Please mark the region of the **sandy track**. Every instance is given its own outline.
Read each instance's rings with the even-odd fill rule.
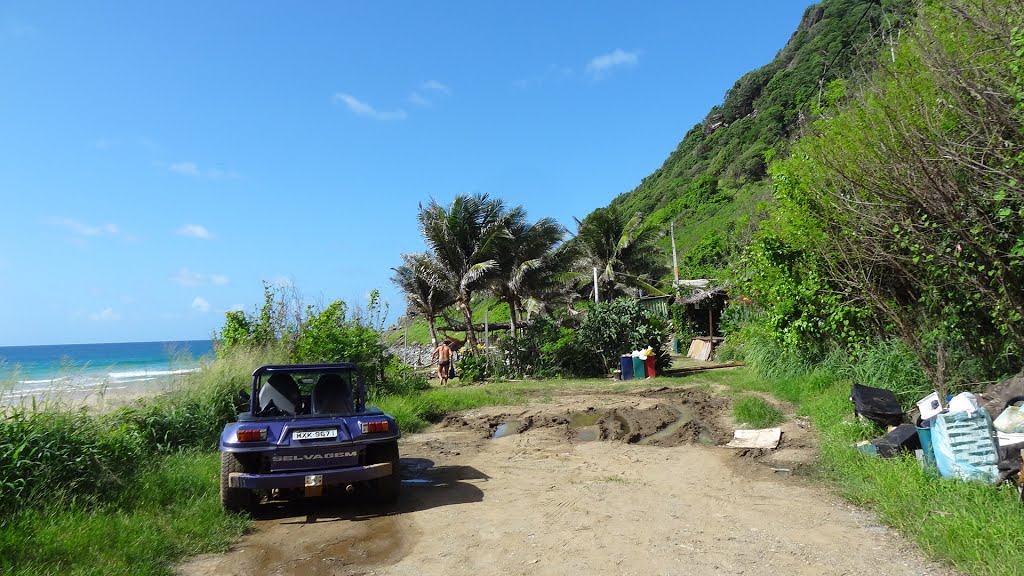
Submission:
[[[689,423],[676,433],[677,445],[663,435],[657,446],[633,444],[614,439],[585,441],[594,418],[575,421],[589,426],[574,430],[572,415],[589,413],[658,414],[668,405],[685,407],[694,398],[677,398],[679,390],[652,394],[560,397],[551,403],[468,412],[402,441],[403,493],[399,504],[387,511],[359,508],[352,504],[297,503],[266,506],[255,523],[255,529],[226,554],[197,557],[179,569],[189,575],[278,574],[484,575],[497,574],[599,574],[916,575],[953,573],[921,559],[916,549],[861,511],[846,505],[814,483],[786,475],[727,449],[699,444],[717,441],[730,422],[722,409],[714,418],[698,406],[695,414],[705,428],[698,434]],[[795,424],[786,427],[789,446],[770,456],[772,467],[795,467],[808,451]],[[523,432],[488,440],[498,422],[515,421]],[[787,453],[794,458],[790,464],[778,458]]]

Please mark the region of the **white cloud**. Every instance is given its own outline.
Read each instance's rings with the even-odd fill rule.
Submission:
[[[78,236],[84,236],[93,237],[107,235],[118,235],[120,231],[119,227],[115,224],[95,225],[87,224],[71,218],[62,217],[53,219],[54,224],[65,228]]]
[[[197,163],[192,161],[187,161],[173,162],[169,163],[160,161],[157,161],[152,163],[156,166],[181,175],[193,177],[204,177],[212,179],[230,179],[239,178],[240,174],[235,171],[222,168],[213,167],[213,168],[208,167],[204,168]]]
[[[410,94],[406,101],[420,107],[428,107],[432,105],[436,97],[450,96],[452,92],[451,88],[444,84],[436,80],[428,80],[421,83],[419,87]]]
[[[427,92],[445,95],[451,95],[452,91],[450,87],[436,80],[428,80],[420,84],[420,89]]]
[[[194,298],[192,304],[192,308],[202,313],[207,313],[211,307],[209,302],[205,299],[199,296]]]
[[[120,314],[116,312],[111,308],[108,307],[98,312],[90,313],[88,316],[90,320],[97,321],[117,321],[121,319]]]
[[[175,274],[171,277],[173,281],[182,286],[186,286],[225,285],[229,283],[229,279],[226,275],[216,274],[204,274],[192,271],[186,268],[182,268]]]
[[[639,51],[627,52],[621,49],[617,49],[611,52],[597,56],[590,60],[586,67],[587,72],[593,77],[598,78],[603,77],[616,67],[637,65],[639,58]]]
[[[419,93],[419,92],[413,91],[407,99],[409,102],[417,106],[424,107],[428,107],[432,105],[432,101]]]
[[[341,102],[353,113],[357,115],[372,118],[376,120],[387,121],[403,120],[407,117],[407,113],[403,109],[398,109],[391,111],[379,111],[369,104],[359,100],[350,94],[339,92],[334,94],[333,99],[337,102]]]
[[[227,170],[219,168],[207,168],[204,173],[206,177],[213,179],[233,179],[240,178],[240,174],[238,172],[231,170]]]
[[[176,233],[181,236],[202,239],[212,239],[213,237],[211,233],[204,226],[195,224],[187,224],[179,228]]]
[[[180,174],[191,176],[200,176],[201,172],[197,164],[193,162],[183,162],[172,163],[167,166],[168,170]]]

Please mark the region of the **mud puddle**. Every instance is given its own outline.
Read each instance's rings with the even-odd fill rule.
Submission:
[[[525,413],[490,416],[476,423],[463,416],[450,417],[444,421],[443,426],[469,426],[479,428],[486,438],[497,440],[539,428],[559,428],[569,442],[613,441],[658,446],[675,446],[694,443],[712,445],[726,443],[732,433],[719,424],[721,414],[729,408],[729,401],[701,390],[689,389],[681,390],[663,389],[641,394],[646,400],[627,406],[605,407],[592,406],[582,411],[567,411],[563,414]],[[654,403],[647,398],[656,398]]]

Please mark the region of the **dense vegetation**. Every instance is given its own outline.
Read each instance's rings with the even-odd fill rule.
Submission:
[[[1024,17],[1024,2],[995,1],[983,3],[950,2],[923,7],[919,27],[907,32],[874,73],[862,79],[795,144],[791,157],[772,166],[778,209],[750,251],[751,289],[767,307],[769,321],[782,337],[805,345],[837,337],[852,347],[879,335],[892,334],[905,343],[932,382],[939,387],[1019,369],[1024,345],[1024,289],[1021,284],[1024,249],[1024,91],[1024,35],[1018,27]]]
[[[827,0],[808,8],[793,36],[772,62],[741,77],[727,93],[722,104],[713,108],[701,124],[692,127],[659,169],[642,180],[639,186],[613,200],[612,205],[629,214],[643,213],[645,225],[662,232],[675,220],[682,277],[720,277],[732,259],[742,251],[761,217],[761,204],[770,198],[770,188],[765,179],[769,160],[814,118],[832,80],[849,77],[853,71],[872,65],[879,48],[895,40],[912,16],[913,0]],[[666,236],[662,245],[667,247],[670,239]]]

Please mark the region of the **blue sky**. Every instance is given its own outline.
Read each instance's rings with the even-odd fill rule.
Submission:
[[[380,288],[395,317],[405,306],[388,280],[402,253],[423,250],[415,220],[418,203],[433,198],[445,203],[458,193],[486,192],[526,208],[531,219],[550,215],[566,225],[632,188],[656,168],[742,73],[768,62],[791,36],[807,1],[631,2],[168,2],[57,2],[5,1],[0,8],[0,345],[202,339],[219,329],[226,309],[251,309],[262,299],[262,281],[294,285],[310,301],[364,303],[369,290]]]

